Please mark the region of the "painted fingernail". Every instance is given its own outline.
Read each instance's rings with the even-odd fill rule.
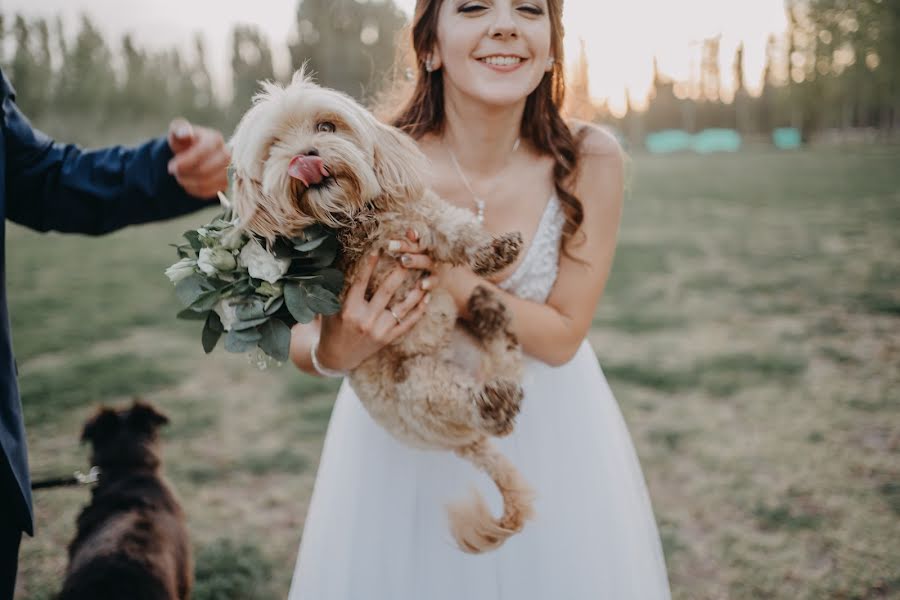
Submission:
[[[432,285],[432,281],[430,278],[426,278],[421,281],[421,287],[423,290],[427,290],[431,289]]]
[[[417,241],[418,241],[420,237],[418,232],[416,229],[412,229],[412,235],[414,240]]]
[[[405,267],[407,267],[411,264],[412,260],[412,258],[408,255],[403,255],[400,259],[401,264]]]
[[[176,128],[175,134],[178,138],[182,139],[186,139],[191,137],[193,132],[191,126],[187,124],[182,124]]]
[[[431,294],[430,292],[425,295],[423,300],[426,305],[431,301]]]
[[[393,240],[389,242],[388,247],[388,251],[391,252],[396,252],[400,250],[402,246],[401,242],[399,241]]]

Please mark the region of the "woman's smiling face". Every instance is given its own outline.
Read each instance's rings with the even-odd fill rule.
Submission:
[[[445,86],[488,105],[503,106],[523,101],[538,85],[548,69],[551,49],[551,25],[548,13],[547,0],[443,0],[438,18],[435,66],[443,69]]]

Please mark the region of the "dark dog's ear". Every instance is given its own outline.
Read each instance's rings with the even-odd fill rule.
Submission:
[[[159,427],[169,423],[169,419],[150,404],[136,398],[128,414],[127,419],[129,427],[133,430],[148,433],[153,433]]]
[[[111,438],[119,429],[121,425],[120,415],[114,410],[106,407],[101,407],[95,415],[85,423],[81,437],[81,443],[89,441],[95,444],[101,443]]]

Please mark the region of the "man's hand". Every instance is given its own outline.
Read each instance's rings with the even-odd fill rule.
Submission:
[[[183,119],[176,119],[170,125],[168,136],[169,145],[175,155],[168,164],[168,171],[189,195],[204,199],[215,199],[218,191],[223,191],[228,187],[227,168],[231,159],[222,135],[217,131],[203,127],[195,127]]]

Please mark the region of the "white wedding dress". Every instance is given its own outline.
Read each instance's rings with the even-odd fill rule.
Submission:
[[[662,549],[643,476],[623,418],[589,344],[585,340],[572,361],[558,368],[526,358],[523,407],[511,436],[493,441],[521,472],[536,494],[534,519],[496,551],[476,556],[459,551],[449,531],[446,505],[467,497],[476,486],[498,516],[501,512],[501,498],[494,484],[471,464],[449,452],[413,449],[394,439],[371,419],[346,380],[339,392],[328,429],[289,596],[289,600],[653,600],[670,598]],[[501,287],[525,299],[544,303],[556,279],[563,215],[558,199],[550,199],[525,258]]]

